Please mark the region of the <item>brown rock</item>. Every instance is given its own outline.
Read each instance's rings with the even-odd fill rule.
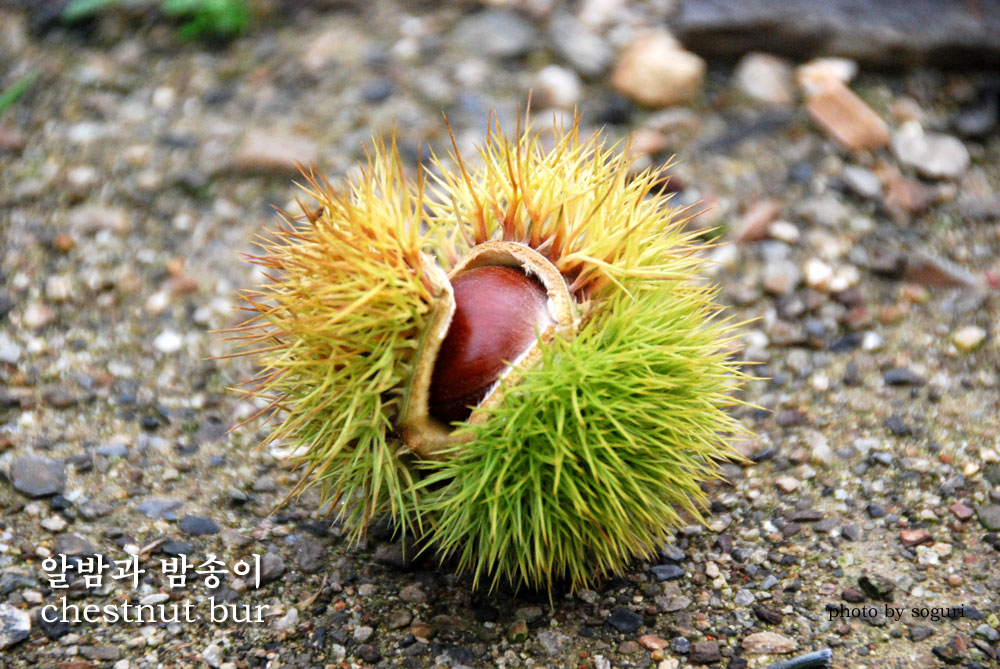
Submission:
[[[101,230],[106,229],[121,233],[127,232],[131,226],[131,221],[127,212],[121,208],[94,204],[95,205],[85,205],[72,209],[67,216],[67,223],[70,229],[77,233],[82,234],[92,233]]]
[[[706,67],[705,63],[699,56],[684,50],[667,31],[655,30],[640,35],[622,54],[612,76],[612,84],[621,94],[646,107],[661,108],[692,101],[700,95]]]
[[[950,261],[920,252],[918,252],[908,257],[904,274],[904,280],[924,286],[957,287],[975,287],[978,283],[975,277],[965,269]]]
[[[837,142],[851,151],[872,150],[887,146],[890,140],[890,135],[886,124],[871,107],[846,86],[832,81],[828,86],[811,96],[807,101],[807,109],[813,120]]]
[[[248,172],[296,172],[298,164],[306,165],[317,162],[319,153],[317,144],[312,140],[301,135],[272,129],[256,129],[248,131],[234,156],[234,167],[238,170]]]
[[[923,529],[904,530],[900,530],[900,538],[904,546],[910,547],[925,543],[931,540],[931,536],[930,533]]]
[[[929,189],[919,182],[905,177],[893,168],[883,174],[884,203],[893,219],[901,223],[908,221],[910,217],[921,213],[928,208],[932,200],[932,195]]]
[[[788,653],[797,649],[798,645],[795,640],[781,634],[770,632],[760,632],[745,637],[742,641],[742,645],[747,653],[764,653],[768,654],[777,653]]]
[[[692,643],[690,648],[689,657],[692,664],[712,664],[717,662],[721,659],[720,644],[714,641],[703,641]]]
[[[661,650],[669,646],[669,642],[662,638],[652,634],[641,635],[638,641],[644,647],[650,650]]]
[[[0,154],[5,153],[20,154],[26,146],[26,141],[23,135],[0,125]]]
[[[667,139],[666,135],[658,131],[646,128],[640,128],[634,132],[628,145],[629,153],[633,155],[654,155],[663,152],[667,146]]]
[[[962,521],[965,521],[971,518],[974,513],[973,509],[961,502],[956,502],[950,506],[949,509],[956,518]]]
[[[740,243],[758,241],[767,237],[771,223],[777,218],[781,211],[781,204],[777,199],[770,198],[753,203],[743,214],[735,226],[733,236],[734,240]]]

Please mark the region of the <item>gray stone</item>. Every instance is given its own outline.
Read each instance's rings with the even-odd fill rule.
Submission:
[[[355,628],[353,635],[354,642],[363,643],[369,640],[374,635],[374,629],[371,627],[366,625],[362,625]]]
[[[279,554],[269,552],[262,556],[260,563],[259,582],[261,587],[277,580],[281,577],[285,570],[285,563]]]
[[[841,172],[841,177],[848,188],[857,195],[863,198],[873,200],[880,200],[883,195],[883,190],[881,182],[876,174],[867,168],[855,165],[845,165]]]
[[[414,565],[418,549],[410,543],[398,541],[390,543],[384,543],[377,546],[372,558],[376,563],[402,570],[406,570],[411,569]]]
[[[792,260],[776,260],[768,263],[764,268],[763,279],[764,288],[773,295],[787,295],[794,291],[802,279],[802,274],[798,266]]]
[[[427,595],[419,584],[411,584],[402,588],[399,593],[399,597],[402,601],[410,603],[421,603],[427,601]]]
[[[673,564],[653,566],[651,570],[659,581],[678,579],[683,577],[685,573],[683,568]]]
[[[115,661],[121,658],[121,649],[115,646],[80,646],[80,654],[88,659],[102,661]]]
[[[219,526],[211,520],[200,516],[184,516],[178,523],[178,528],[186,534],[197,536],[202,535],[215,534],[219,532]]]
[[[250,488],[255,492],[272,492],[276,490],[277,486],[273,478],[268,475],[262,475],[255,480]]]
[[[543,610],[538,606],[526,606],[524,607],[520,607],[514,611],[515,618],[522,620],[528,623],[531,623],[539,619],[543,614]]]
[[[455,29],[455,39],[463,48],[472,53],[495,58],[504,58],[525,55],[537,42],[537,32],[530,22],[523,16],[513,11],[501,9],[488,9],[464,18]]]
[[[137,506],[138,511],[152,519],[160,519],[173,520],[177,517],[176,512],[184,505],[180,500],[152,498],[145,501]]]
[[[0,603],[0,650],[8,648],[28,638],[30,634],[31,624],[30,616],[28,612],[5,603]]]
[[[39,456],[28,455],[14,459],[10,466],[9,474],[14,488],[26,496],[34,498],[52,495],[63,491],[66,483],[65,465],[63,461]]]
[[[642,616],[626,608],[618,608],[608,616],[607,622],[618,631],[624,634],[633,634],[638,631],[643,622]]]
[[[557,12],[551,18],[549,24],[549,38],[553,49],[580,74],[586,77],[596,77],[606,72],[614,57],[614,53],[610,46],[599,36],[591,32],[572,15],[566,12]]]
[[[120,443],[114,443],[112,444],[107,444],[99,446],[97,449],[98,454],[110,457],[125,457],[128,452],[128,448],[126,444]]]
[[[1000,505],[995,505],[981,506],[976,509],[977,517],[980,523],[986,530],[996,532],[1000,531]]]
[[[86,539],[76,534],[68,533],[59,535],[56,539],[54,550],[55,554],[62,554],[68,556],[90,556],[98,553],[97,548],[90,542]]]
[[[544,630],[538,633],[538,638],[539,642],[548,655],[553,656],[561,655],[570,641],[570,637],[553,630]]]
[[[296,561],[300,570],[306,573],[314,573],[320,570],[324,563],[326,548],[323,543],[313,537],[305,536],[300,536],[296,543]]]
[[[962,65],[974,62],[984,67],[1000,65],[1000,42],[994,38],[1000,31],[1000,1],[985,0],[972,4],[959,0],[884,0],[874,3],[867,0],[785,0],[779,3],[768,0],[743,0],[735,4],[729,0],[683,0],[671,23],[675,33],[687,47],[703,55],[733,58],[750,51],[763,50],[803,60],[811,56],[839,56],[877,65],[911,66],[917,63]]]

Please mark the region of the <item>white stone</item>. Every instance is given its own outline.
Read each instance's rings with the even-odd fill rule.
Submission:
[[[22,349],[20,345],[9,337],[5,331],[0,330],[0,362],[11,364],[16,364],[21,355]]]
[[[73,289],[72,281],[69,277],[60,275],[55,275],[47,277],[45,287],[46,296],[49,300],[57,302],[63,302],[68,300],[72,297]]]
[[[91,166],[78,166],[67,171],[67,182],[72,186],[80,190],[88,189],[96,185],[99,179],[99,175],[96,169]]]
[[[976,349],[982,344],[986,337],[986,332],[983,328],[973,325],[965,326],[955,331],[952,336],[952,342],[962,353],[968,353]]]
[[[743,57],[737,66],[734,75],[735,83],[741,91],[754,100],[773,105],[790,105],[795,100],[791,82],[792,74],[790,66],[782,59],[766,53],[749,53]]]
[[[285,615],[275,620],[274,627],[277,631],[291,631],[296,627],[299,618],[298,613],[296,608],[291,608]]]
[[[855,77],[858,69],[857,63],[851,60],[842,58],[819,58],[797,67],[795,73],[795,79],[805,95],[810,96],[832,85],[841,84],[846,85]]]
[[[784,493],[791,493],[797,490],[800,486],[800,481],[794,477],[788,476],[780,476],[775,481],[775,486]]]
[[[938,179],[959,177],[967,170],[971,160],[968,150],[960,140],[952,136],[938,133],[926,133],[917,121],[909,121],[893,134],[891,144],[894,154],[901,163],[915,169],[926,177]]]
[[[805,281],[812,288],[821,291],[826,291],[829,287],[829,283],[833,275],[833,268],[828,264],[817,258],[812,258],[806,262],[804,269]]]
[[[154,339],[154,345],[156,349],[163,353],[172,353],[176,352],[181,348],[183,341],[181,336],[177,332],[170,330],[164,330]]]
[[[28,611],[5,603],[0,603],[0,650],[7,648],[25,639],[30,635],[31,621]]]
[[[791,245],[797,244],[801,238],[801,234],[797,226],[785,220],[778,220],[771,223],[768,232],[770,237]]]
[[[532,86],[533,96],[542,107],[554,107],[560,109],[572,109],[579,103],[582,93],[582,86],[579,78],[574,71],[555,65],[548,65],[536,73]]]
[[[224,657],[223,649],[219,645],[212,643],[203,650],[200,657],[211,667],[219,667]]]
[[[861,349],[867,352],[872,352],[881,350],[885,346],[885,341],[883,337],[874,331],[866,331],[862,338]]]

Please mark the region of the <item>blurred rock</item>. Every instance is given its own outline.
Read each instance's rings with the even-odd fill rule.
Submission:
[[[880,200],[883,195],[883,190],[882,185],[877,175],[869,169],[855,165],[845,165],[841,172],[841,177],[848,188],[857,195],[865,199],[874,200]]]
[[[807,110],[814,121],[836,141],[850,151],[873,150],[886,146],[890,140],[888,128],[885,123],[872,108],[843,84],[832,84],[807,99]]]
[[[790,105],[794,99],[794,93],[791,83],[791,67],[782,59],[766,53],[750,53],[743,57],[735,69],[734,78],[736,86],[749,97],[759,102],[776,105]]]
[[[584,77],[596,77],[604,74],[614,59],[614,52],[604,39],[592,32],[569,13],[557,12],[549,21],[549,39],[554,51]]]
[[[233,159],[233,165],[236,170],[249,173],[260,172],[285,172],[294,173],[298,171],[297,164],[306,165],[317,162],[319,153],[317,144],[312,140],[297,134],[273,129],[252,129],[246,133]]]
[[[766,238],[771,225],[781,212],[781,201],[771,198],[754,203],[745,211],[737,222],[732,236],[735,241],[742,243],[758,241]]]
[[[923,176],[938,179],[952,179],[961,176],[969,166],[971,160],[968,150],[960,140],[952,136],[936,133],[925,133],[921,126],[914,120],[904,124],[900,129],[893,133],[892,140],[893,153],[902,164],[915,169]]]
[[[986,337],[986,332],[983,328],[973,325],[960,328],[953,333],[952,338],[952,342],[958,350],[964,353],[968,353],[975,350],[982,344]]]
[[[922,252],[918,252],[907,256],[904,280],[926,286],[955,287],[973,287],[979,284],[975,276],[963,268],[950,261]]]
[[[77,207],[69,211],[66,223],[73,232],[79,234],[86,234],[105,229],[120,233],[127,232],[131,226],[130,218],[126,211],[118,207],[92,204]]]
[[[535,75],[532,86],[533,96],[533,101],[542,108],[551,107],[562,109],[573,109],[580,101],[582,90],[580,79],[573,71],[556,65],[548,65]]]
[[[693,101],[700,96],[706,67],[705,62],[698,56],[682,49],[674,38],[665,31],[651,31],[641,35],[622,53],[612,76],[612,83],[616,90],[641,105],[654,108],[661,108]]]
[[[455,30],[455,39],[465,50],[478,55],[496,58],[510,58],[524,55],[538,43],[538,33],[528,19],[516,12],[504,9],[490,9],[476,13],[461,20]]]
[[[772,295],[787,295],[794,291],[802,279],[802,275],[797,265],[791,260],[784,259],[769,262],[764,268],[763,283],[765,290]]]
[[[818,58],[795,68],[795,81],[806,96],[813,95],[832,85],[841,84],[847,86],[856,75],[858,68],[857,63],[851,60],[842,58]]]
[[[672,28],[687,48],[706,56],[736,57],[746,52],[763,50],[800,59],[818,55],[842,56],[877,65],[908,66],[925,62],[935,66],[976,64],[984,69],[1000,63],[1000,0],[882,0],[878,2],[863,0],[742,0],[737,3],[726,0],[683,0],[671,23]]]
[[[0,126],[0,155],[7,153],[17,155],[21,153],[27,145],[25,137],[19,133],[3,126]]]

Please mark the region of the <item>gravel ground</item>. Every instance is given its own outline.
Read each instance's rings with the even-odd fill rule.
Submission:
[[[0,90],[32,71],[38,78],[0,123],[0,667],[498,666],[674,667],[690,665],[759,666],[829,647],[836,667],[988,666],[996,663],[1000,637],[1000,341],[996,292],[1000,284],[1000,144],[997,78],[973,70],[884,72],[864,67],[826,99],[808,83],[840,77],[837,63],[819,64],[820,76],[771,58],[725,63],[668,57],[677,68],[658,74],[678,100],[644,100],[658,85],[641,80],[675,44],[639,39],[644,29],[661,27],[672,3],[589,1],[567,8],[550,2],[420,4],[311,2],[291,11],[271,6],[253,34],[216,47],[180,42],[172,25],[150,12],[112,12],[69,31],[41,10],[0,3]],[[233,349],[215,330],[236,323],[234,291],[261,279],[238,256],[273,219],[273,207],[294,208],[294,161],[314,161],[336,179],[364,156],[363,143],[396,127],[407,160],[447,150],[444,111],[466,154],[483,135],[490,109],[511,129],[531,87],[537,123],[578,105],[584,127],[635,140],[640,165],[678,158],[670,188],[680,204],[702,203],[694,225],[717,227],[734,243],[716,250],[714,275],[735,318],[750,319],[741,355],[759,363],[739,415],[758,435],[740,444],[753,464],[724,466],[726,480],[711,485],[707,526],[681,527],[655,563],[635,562],[624,575],[581,592],[473,591],[469,579],[405,551],[386,526],[376,526],[360,546],[349,546],[311,493],[274,510],[296,481],[278,451],[251,450],[268,429],[258,422],[226,433],[256,407],[225,389],[251,374],[247,360],[210,360]],[[46,622],[47,605],[116,605],[126,600],[156,605],[191,603],[197,622]],[[48,558],[63,553],[76,560],[95,553],[117,562],[136,554],[145,573],[95,584],[72,572],[63,590]],[[209,591],[201,577],[173,590],[159,562],[183,555],[199,566],[215,555],[228,566],[262,555],[255,573],[224,574],[219,589]],[[873,133],[855,141],[837,134],[867,124]],[[231,619],[209,621],[212,602]]]

